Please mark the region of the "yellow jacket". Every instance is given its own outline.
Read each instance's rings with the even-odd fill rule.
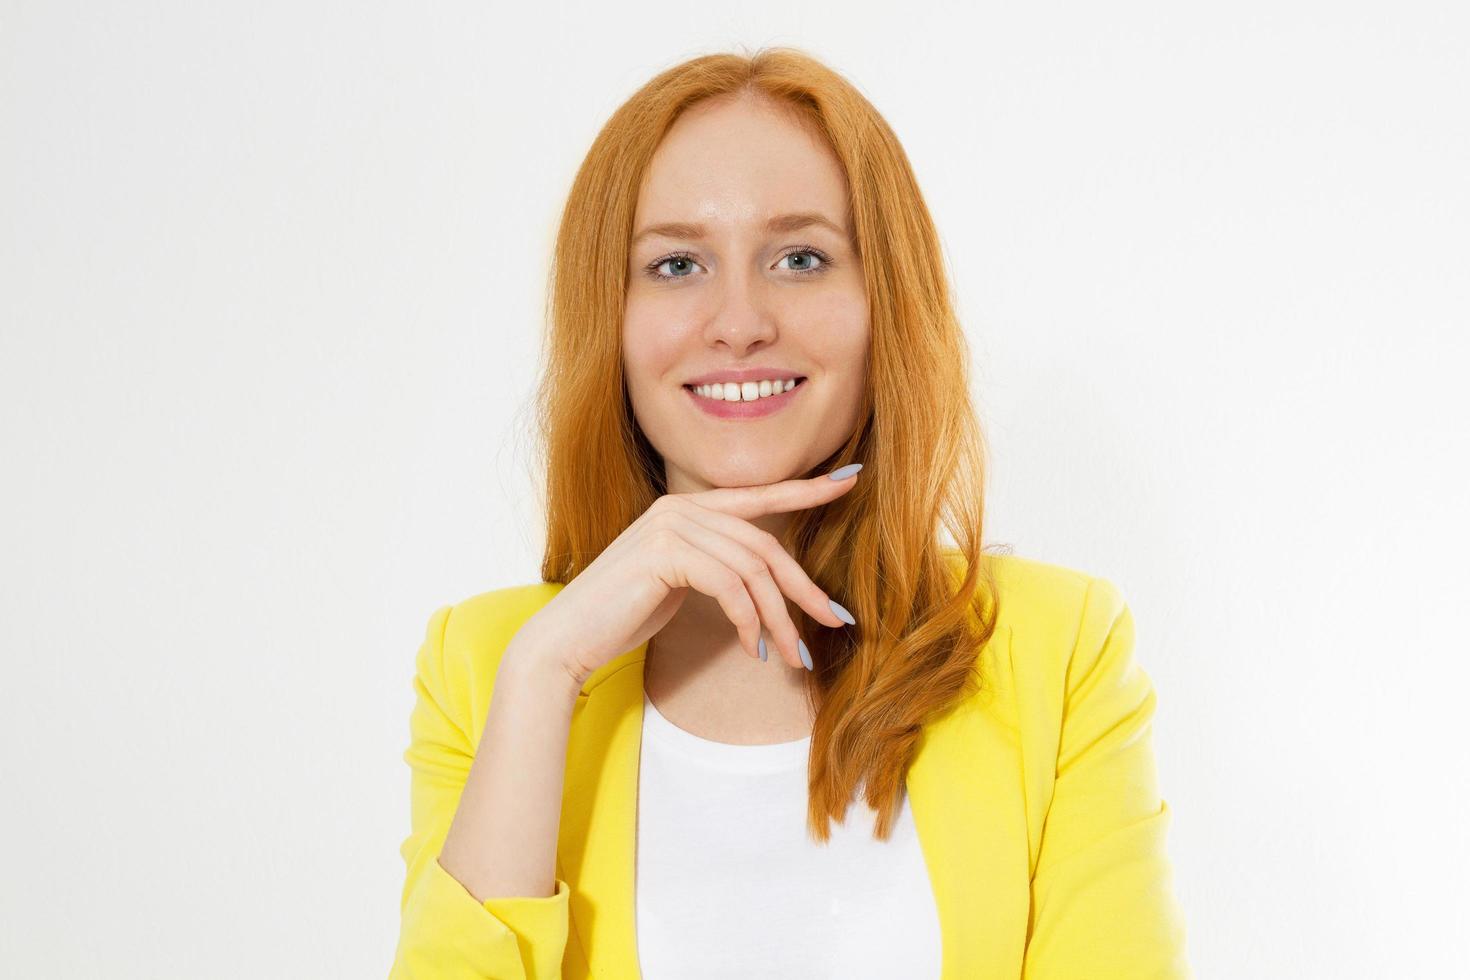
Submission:
[[[943,980],[1181,980],[1192,977],[1186,958],[1184,919],[1175,899],[1165,837],[1173,812],[1160,795],[1150,734],[1156,696],[1150,678],[1134,659],[1132,612],[1112,582],[1071,569],[1017,556],[991,556],[1000,588],[999,624],[978,660],[982,692],[925,727],[905,783],[941,920]],[[522,624],[563,587],[554,582],[493,590],[434,611],[417,656],[410,744],[403,757],[411,768],[411,832],[399,848],[406,865],[399,940],[389,980],[413,978],[528,980],[636,979],[634,880],[635,807],[643,705],[643,646],[620,655],[590,676],[579,693],[570,728],[554,896],[477,900],[437,862],[486,720],[499,656]]]

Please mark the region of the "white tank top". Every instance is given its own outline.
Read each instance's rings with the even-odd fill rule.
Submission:
[[[874,812],[858,794],[843,824],[833,822],[827,846],[810,841],[806,827],[809,738],[769,745],[735,745],[710,741],[682,730],[660,714],[645,693],[638,795],[635,906],[638,963],[644,980],[784,978],[814,980],[825,978],[940,978],[941,934],[934,896],[906,794],[890,841],[873,838]]]

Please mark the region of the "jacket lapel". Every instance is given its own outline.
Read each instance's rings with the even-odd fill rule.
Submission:
[[[586,680],[574,709],[569,738],[558,852],[564,879],[573,884],[570,899],[572,923],[568,942],[578,942],[593,976],[638,977],[635,928],[634,885],[638,773],[641,743],[645,643],[607,663]]]
[[[1018,732],[1013,720],[998,716],[990,704],[1013,705],[1009,697],[998,697],[995,685],[1004,682],[1004,671],[983,680],[990,687],[924,727],[906,779],[907,792],[936,900],[943,939],[943,978],[1020,976],[1029,914],[1029,872],[1025,807],[1017,805],[1017,789],[995,774],[1016,773]],[[1009,629],[1000,655],[1009,657]]]
[[[944,978],[1019,974],[1029,905],[1016,899],[1016,887],[1026,896],[1029,879],[1025,815],[989,773],[1015,770],[1016,730],[969,701],[924,728],[906,779],[906,789],[937,906],[943,942]],[[590,677],[579,694],[570,731],[558,853],[564,879],[574,883],[570,903],[573,922],[569,942],[577,943],[594,976],[638,977],[635,920],[636,809],[643,714],[644,645],[614,659]]]

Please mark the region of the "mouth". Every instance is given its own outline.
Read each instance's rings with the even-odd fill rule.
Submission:
[[[693,385],[686,384],[682,386],[696,407],[709,416],[725,419],[741,419],[762,418],[776,413],[791,404],[806,386],[807,377],[797,375],[794,386],[777,394],[761,395],[752,400],[720,400],[699,393]]]

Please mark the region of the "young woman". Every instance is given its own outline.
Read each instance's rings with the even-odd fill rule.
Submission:
[[[1159,794],[1152,745],[1153,684],[1134,659],[1130,609],[1107,578],[982,549],[984,446],[968,396],[966,342],[951,305],[937,234],[900,144],[876,110],[842,77],[797,50],[700,57],[657,75],[612,115],[576,175],[556,242],[540,421],[545,452],[547,535],[540,583],[497,589],[436,610],[418,654],[410,744],[412,831],[400,848],[407,869],[394,977],[605,978],[1173,978],[1190,976],[1164,839],[1172,812]]]

